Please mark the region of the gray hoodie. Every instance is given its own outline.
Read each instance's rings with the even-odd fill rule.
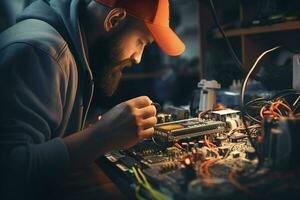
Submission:
[[[69,168],[70,163],[68,150],[62,138],[80,130],[84,127],[85,119],[93,92],[93,86],[92,75],[88,64],[83,34],[80,29],[79,18],[80,8],[84,2],[80,0],[38,0],[25,9],[15,25],[3,32],[0,36],[0,90],[1,94],[0,101],[0,170],[1,176],[0,199],[45,199],[50,185],[54,184]]]

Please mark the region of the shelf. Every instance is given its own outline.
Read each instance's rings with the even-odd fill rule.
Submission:
[[[280,23],[271,25],[263,26],[259,26],[255,27],[245,28],[230,30],[225,31],[227,37],[232,37],[236,36],[249,35],[264,33],[275,32],[291,30],[295,30],[300,29],[300,21],[292,21],[290,22]],[[214,38],[222,38],[222,36],[219,31],[218,33],[214,34]]]

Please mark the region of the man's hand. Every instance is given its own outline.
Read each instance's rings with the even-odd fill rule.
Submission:
[[[156,114],[156,110],[155,106],[151,105],[152,101],[146,96],[135,98],[128,101],[122,103],[116,106],[107,113],[103,115],[101,119],[95,127],[95,132],[97,129],[108,138],[113,148],[126,148],[130,147],[134,145],[141,140],[146,138],[152,135],[154,131],[154,127],[157,123]]]
[[[142,96],[119,104],[102,116],[101,120],[94,125],[80,132],[71,135],[65,138],[64,139],[68,148],[71,160],[72,166],[77,168],[85,166],[91,163],[106,152],[115,149],[125,149],[134,145],[143,139],[152,135],[154,131],[154,127],[157,122],[156,115],[156,110],[155,106],[151,105],[152,101],[148,97]]]

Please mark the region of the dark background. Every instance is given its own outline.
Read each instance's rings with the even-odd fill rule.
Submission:
[[[222,38],[215,39],[212,34],[216,32],[215,22],[213,22],[208,0],[171,0],[171,25],[186,44],[186,51],[181,57],[171,57],[167,56],[154,44],[145,50],[142,62],[138,65],[131,68],[124,73],[119,89],[113,97],[108,98],[104,96],[96,90],[91,112],[90,118],[92,122],[96,115],[101,114],[118,103],[138,96],[145,95],[149,96],[152,100],[164,105],[188,105],[191,100],[193,92],[197,87],[197,83],[203,78],[210,80],[216,79],[221,84],[223,89],[228,89],[232,84],[234,80],[243,80],[243,75],[236,66],[230,55],[227,47]],[[257,19],[262,20],[267,24],[270,16],[282,15],[299,17],[300,13],[300,2],[296,0],[214,0],[215,5],[220,23],[225,30],[234,29],[253,26],[252,21]],[[279,44],[292,44],[293,48],[300,46],[298,37],[299,31],[295,29],[287,32],[278,32],[258,35],[230,37],[229,39],[238,57],[243,60],[243,51],[247,50],[248,45],[252,47],[248,52],[248,57],[252,52],[253,46],[255,46],[253,53],[248,59],[249,63],[253,63],[257,55],[267,49]],[[276,90],[280,89],[291,88],[292,82],[292,53],[285,51],[280,51],[269,56],[268,61],[260,66],[259,75],[265,77],[265,81],[262,87],[268,90]],[[13,24],[17,14],[27,5],[33,0],[0,0],[0,32]],[[245,11],[247,17],[241,18],[241,6],[246,8]],[[250,66],[247,63],[244,70],[248,70]],[[259,26],[266,25],[261,23]]]

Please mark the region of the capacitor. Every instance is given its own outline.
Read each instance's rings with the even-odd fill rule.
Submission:
[[[191,147],[195,147],[195,142],[189,142],[189,144]]]
[[[223,146],[224,142],[226,142],[227,137],[225,136],[220,136],[216,138],[216,142],[217,146]]]
[[[240,152],[236,151],[234,151],[230,154],[232,154],[233,158],[239,158],[240,156]]]
[[[165,115],[163,114],[158,114],[157,117],[157,123],[165,123]]]
[[[188,151],[189,151],[189,144],[185,142],[184,142],[180,145],[182,145],[182,147]]]
[[[171,122],[172,120],[172,115],[170,114],[165,114],[165,122]]]

